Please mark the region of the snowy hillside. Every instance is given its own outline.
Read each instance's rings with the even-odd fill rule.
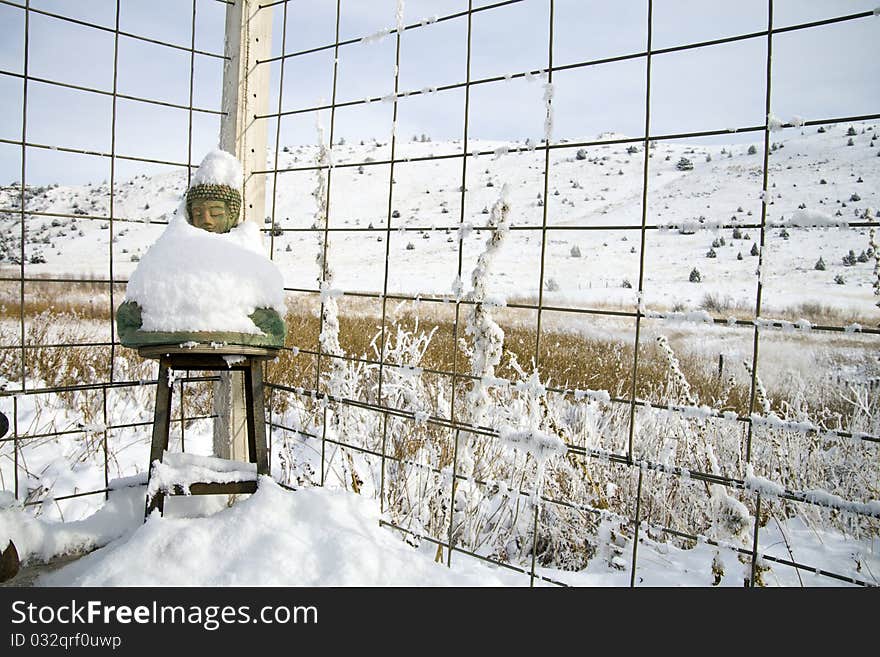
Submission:
[[[488,284],[493,294],[512,300],[538,297],[544,208],[547,202],[545,303],[558,306],[636,305],[644,157],[639,143],[552,150],[548,199],[544,199],[544,152],[520,150],[523,145],[471,140],[468,149],[495,153],[468,159],[464,230],[459,230],[462,164],[460,157],[395,164],[389,254],[389,292],[450,295],[458,270],[458,237],[464,236],[464,273],[471,270],[486,234],[478,232],[503,185],[509,185],[513,232],[503,247]],[[784,129],[771,134],[768,219],[764,281],[764,315],[818,301],[869,319],[880,316],[872,292],[873,266],[867,228],[839,228],[829,224],[875,217],[879,206],[880,153],[875,124]],[[730,298],[731,306],[752,307],[757,283],[755,254],[761,211],[762,164],[761,145],[752,154],[748,144],[727,145],[662,143],[651,149],[646,225],[661,228],[647,231],[645,250],[645,299],[648,307],[663,310],[699,307],[707,293]],[[390,164],[336,167],[331,175],[329,260],[336,273],[335,286],[346,291],[383,291]],[[28,209],[74,217],[33,216],[27,225],[25,253],[28,274],[108,274],[109,221],[76,217],[108,214],[109,185],[97,182],[87,185],[27,189]],[[186,185],[184,172],[137,177],[117,184],[114,215],[127,219],[114,225],[114,276],[126,279],[177,205]],[[307,231],[314,223],[315,170],[279,173],[274,208],[276,227],[273,255],[284,273],[287,287],[316,289],[318,234]],[[334,145],[333,163],[382,162],[390,158],[390,144],[368,141]],[[17,213],[0,214],[0,267],[17,262],[21,227]],[[462,144],[412,140],[398,142],[396,158],[418,158],[459,153]],[[287,146],[278,156],[279,169],[314,167],[316,146]],[[0,207],[16,207],[20,189],[7,186],[0,191]],[[272,212],[272,174],[267,177],[267,215]],[[628,229],[582,231],[579,226]],[[700,272],[700,283],[688,280],[694,268]],[[268,250],[270,225],[263,223]],[[720,225],[745,225],[736,232]],[[820,227],[781,227],[793,223]],[[843,263],[851,250],[855,262]]]

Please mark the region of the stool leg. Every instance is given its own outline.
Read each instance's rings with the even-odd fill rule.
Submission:
[[[169,362],[163,358],[160,362],[155,404],[153,428],[150,455],[150,461],[148,467],[148,487],[154,461],[162,461],[164,453],[168,448],[170,424],[170,408],[172,389],[168,384]],[[164,494],[158,492],[153,498],[147,501],[145,512],[145,520],[154,509],[158,509],[161,515],[164,509]]]
[[[266,443],[265,414],[264,405],[264,393],[261,367],[258,360],[249,357],[245,372],[245,387],[249,456],[250,461],[256,463],[258,474],[270,475]]]

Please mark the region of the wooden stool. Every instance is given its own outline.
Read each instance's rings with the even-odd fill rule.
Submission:
[[[159,370],[148,475],[148,490],[154,462],[161,462],[169,444],[170,412],[172,389],[168,384],[169,370],[196,370],[200,371],[239,370],[244,372],[247,432],[249,461],[256,464],[258,475],[270,475],[266,443],[265,414],[261,361],[275,358],[278,350],[273,348],[228,345],[215,349],[207,345],[200,345],[194,348],[187,348],[176,345],[141,346],[138,350],[140,356],[159,360]],[[257,485],[256,480],[228,482],[198,482],[189,485],[190,494],[199,495],[218,494],[255,493]],[[145,519],[155,509],[163,512],[165,495],[183,494],[183,486],[175,486],[173,491],[159,491],[151,498],[146,498]]]

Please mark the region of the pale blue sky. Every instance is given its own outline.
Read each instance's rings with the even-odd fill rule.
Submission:
[[[875,113],[880,107],[880,16],[774,36],[773,112],[785,120],[796,114],[807,119]],[[662,134],[753,125],[763,123],[766,38],[758,38],[696,50],[652,57],[652,133]],[[644,128],[645,58],[555,72],[554,139],[584,140],[608,130],[640,137]],[[646,0],[555,0],[554,65],[641,52],[646,48]],[[528,0],[474,15],[471,78],[476,79],[545,68],[548,62],[549,0]],[[32,13],[30,26],[29,73],[34,76],[111,91],[114,34]],[[28,86],[28,142],[110,152],[111,97],[30,82]],[[766,29],[767,0],[654,0],[653,45],[655,49]],[[543,133],[542,84],[521,79],[472,86],[469,131],[472,138],[539,140]],[[400,91],[462,82],[466,71],[467,17],[461,17],[405,32],[401,39]],[[120,37],[118,92],[186,105],[189,99],[190,53]],[[116,150],[121,154],[186,162],[189,112],[119,99]],[[337,93],[338,102],[385,95],[393,90],[394,38],[340,47]],[[458,89],[399,100],[399,135],[427,133],[436,140],[461,138],[464,92]],[[122,0],[121,30],[189,46],[193,9],[190,0]],[[333,49],[286,60],[282,110],[292,110],[331,100]],[[109,178],[109,159],[28,148],[28,183],[100,181]],[[335,0],[297,0],[288,4],[287,53],[331,43],[335,29]],[[342,0],[341,39],[358,38],[395,25],[395,0]],[[336,111],[336,135],[350,139],[389,139],[392,104],[379,102]],[[777,27],[872,9],[877,0],[776,0],[774,22]],[[0,71],[22,72],[24,13],[19,7],[0,4]],[[115,0],[31,0],[31,6],[112,27],[115,19]],[[197,0],[196,48],[222,53],[225,5],[214,0]],[[0,74],[0,138],[16,140],[21,138],[22,79]],[[194,105],[218,110],[223,65],[220,59],[195,55]],[[466,10],[467,0],[406,0],[405,24]],[[193,127],[193,160],[217,143],[219,117],[196,112]],[[315,141],[313,112],[282,118],[281,144]],[[20,147],[0,142],[0,181],[20,179]],[[120,179],[168,168],[118,160],[117,174]],[[276,6],[273,52],[281,52],[282,6]],[[271,112],[277,111],[279,62],[272,66]],[[274,143],[275,121],[270,120],[270,143]]]

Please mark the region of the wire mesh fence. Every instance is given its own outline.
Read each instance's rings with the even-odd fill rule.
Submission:
[[[774,43],[877,19],[872,9],[799,20],[774,19],[774,1],[762,3],[755,29],[669,41],[654,32],[666,9],[660,1],[632,2],[630,48],[592,56],[588,46],[571,46],[565,22],[596,9],[555,0],[451,3],[453,10],[418,22],[404,23],[402,2],[392,3],[373,33],[352,32],[356,7],[340,0],[324,4],[320,29],[307,22],[298,4],[283,0],[259,5],[275,14],[274,55],[256,65],[272,69],[271,112],[253,117],[268,124],[271,146],[266,167],[249,173],[267,179],[265,233],[270,255],[280,262],[296,243],[296,272],[286,277],[290,302],[288,347],[266,370],[273,475],[289,485],[333,485],[379,498],[385,523],[416,543],[431,544],[446,564],[467,556],[522,573],[533,583],[570,584],[589,561],[601,561],[633,587],[642,581],[644,550],[708,547],[716,579],[732,571],[719,554],[743,563],[745,585],[763,584],[768,569],[816,574],[830,582],[877,585],[875,576],[841,558],[837,569],[794,547],[782,524],[797,518],[818,534],[831,527],[858,537],[876,537],[877,418],[874,386],[848,375],[829,383],[840,363],[817,355],[815,367],[838,403],[801,404],[784,380],[769,394],[763,385],[796,350],[831,354],[837,339],[867,362],[877,350],[876,310],[866,309],[857,316],[822,308],[775,315],[786,289],[771,277],[781,231],[803,241],[815,230],[860,235],[879,226],[871,211],[833,219],[809,213],[787,220],[772,208],[782,176],[774,134],[876,121],[880,115],[853,102],[838,113],[782,122],[773,115]],[[22,152],[18,203],[2,210],[20,216],[19,271],[2,276],[3,285],[17,284],[18,339],[7,336],[1,350],[19,355],[3,399],[11,401],[14,490],[19,497],[19,447],[27,441],[81,433],[97,437],[104,464],[104,488],[53,498],[108,493],[112,458],[107,435],[133,424],[112,421],[113,390],[156,382],[144,373],[122,378],[113,315],[124,280],[114,275],[114,226],[144,221],[115,213],[116,160],[192,169],[194,114],[220,115],[220,109],[194,106],[196,57],[223,58],[222,54],[196,48],[197,2],[178,12],[191,28],[188,47],[120,29],[120,0],[112,28],[11,1],[1,3],[24,16],[23,71],[0,71],[23,84],[21,138],[0,140]],[[690,61],[745,44],[761,55],[744,57],[763,90],[752,123],[724,125],[696,112],[671,121],[663,109],[670,57]],[[669,237],[727,234],[750,234],[751,302],[678,307],[664,299]],[[657,177],[668,144],[692,146],[674,154],[727,156],[699,146],[752,137],[758,144],[749,169],[727,169],[723,176],[747,175],[737,211],[713,209],[698,218],[663,207]],[[29,75],[28,22],[31,14],[105,31],[114,39],[113,87],[102,89]],[[107,212],[78,214],[28,210],[27,159],[29,148],[108,158],[110,179]],[[48,84],[112,99],[109,152],[27,141],[27,85]],[[107,277],[27,276],[26,225],[40,217],[108,221]],[[554,138],[554,116],[577,77],[619,66],[633,67],[634,129],[585,139],[586,126]],[[109,335],[104,340],[34,342],[29,331],[28,289],[46,284],[97,285],[107,290]],[[146,40],[189,56],[189,95],[186,104],[118,92],[117,67],[120,39]],[[188,114],[186,162],[116,152],[117,104],[120,100],[167,107]],[[18,427],[19,403],[29,395],[98,393],[97,411],[80,428],[29,434]],[[42,350],[100,348],[107,363],[88,383],[28,386],[29,365]],[[511,34],[493,35],[511,49],[535,52],[527,67],[504,73],[488,65],[479,45],[508,15],[527,8],[527,46]],[[580,283],[603,293],[568,296],[559,290],[582,264],[579,245],[626,241],[631,259],[604,264],[617,271]],[[562,182],[596,198],[622,186],[634,190],[637,212],[625,221],[613,211],[588,216],[557,199]],[[535,109],[529,139],[480,138],[511,98]],[[492,247],[519,251],[506,265],[534,272],[527,292],[499,301],[486,292],[487,281],[523,273],[492,266]],[[607,150],[617,148],[629,158],[600,191],[553,175],[573,161],[618,168]],[[416,115],[462,117],[454,139],[434,143],[402,137]],[[420,184],[418,194],[443,199],[437,218],[401,217],[400,209]],[[420,47],[459,66],[443,80],[419,77]],[[693,347],[714,340],[734,343],[746,366]],[[342,148],[360,120],[385,136],[356,148]],[[305,71],[321,70],[327,100],[307,102]],[[503,184],[528,190],[538,201],[518,207],[499,193]],[[361,193],[360,221],[352,221],[351,199],[367,177],[374,194]],[[349,62],[374,59],[380,74],[361,78]],[[211,417],[180,406],[180,432],[191,420]],[[303,139],[316,114],[329,130]],[[314,205],[290,206],[293,194],[314,199]],[[574,269],[559,266],[560,249],[570,253]],[[41,505],[48,491],[36,491],[30,503]],[[422,253],[418,240],[443,245]],[[519,157],[515,177],[503,164]]]

